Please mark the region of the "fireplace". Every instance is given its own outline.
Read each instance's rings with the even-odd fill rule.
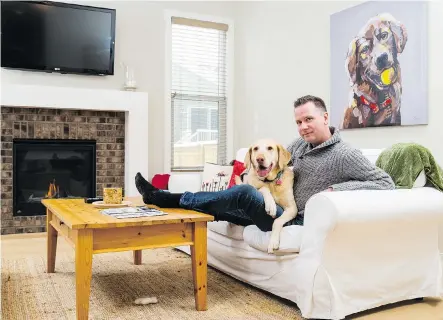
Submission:
[[[73,140],[65,139],[61,140],[53,139],[13,139],[13,216],[30,216],[45,215],[46,211],[40,200],[47,198],[80,198],[96,196],[96,140]]]
[[[149,166],[148,145],[148,128],[147,123],[149,108],[148,94],[144,92],[135,92],[89,88],[36,85],[21,85],[2,82],[1,107],[1,155],[0,159],[1,171],[1,235],[19,233],[42,232],[46,230],[46,215],[14,216],[13,181],[15,169],[13,165],[13,140],[18,139],[45,139],[96,140],[96,196],[102,196],[103,188],[108,187],[124,188],[124,195],[135,196],[139,195],[133,181],[135,174],[139,171],[145,176],[149,176],[147,170]]]

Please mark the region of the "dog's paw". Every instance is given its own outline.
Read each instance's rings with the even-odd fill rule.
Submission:
[[[134,301],[134,304],[141,305],[154,304],[158,302],[157,298],[155,297],[141,297],[143,298],[139,298]]]
[[[273,252],[279,248],[279,241],[280,243],[279,235],[277,234],[271,234],[270,240],[268,246],[268,253],[272,254]]]
[[[275,201],[271,196],[270,198],[266,199],[265,200],[265,209],[268,215],[269,215],[274,218],[276,217],[277,209],[277,207]]]

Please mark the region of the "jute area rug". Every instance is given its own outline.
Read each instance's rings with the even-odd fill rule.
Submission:
[[[200,312],[195,310],[193,288],[191,261],[188,255],[172,248],[143,251],[143,265],[137,266],[132,263],[132,252],[111,253],[94,255],[92,277],[89,315],[90,319],[110,319],[114,320],[127,319],[190,319],[303,319],[296,305],[240,282],[212,268],[208,267],[208,310]],[[14,320],[19,319],[75,319],[75,275],[74,254],[61,252],[56,259],[56,274],[46,274],[46,257],[36,255],[14,260],[2,259],[2,319]],[[158,303],[144,306],[134,305],[133,301],[140,296],[154,296],[158,298]]]

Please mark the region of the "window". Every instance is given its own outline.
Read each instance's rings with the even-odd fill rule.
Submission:
[[[205,162],[224,164],[227,160],[227,56],[226,50],[228,25],[224,24],[177,17],[171,17],[171,40],[171,128],[171,171],[187,170],[194,171],[202,170]]]

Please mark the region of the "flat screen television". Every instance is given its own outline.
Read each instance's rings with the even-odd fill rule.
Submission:
[[[1,1],[1,66],[5,68],[38,71],[97,75],[114,75],[115,20],[116,14],[115,9],[111,9],[64,3],[45,1]]]

